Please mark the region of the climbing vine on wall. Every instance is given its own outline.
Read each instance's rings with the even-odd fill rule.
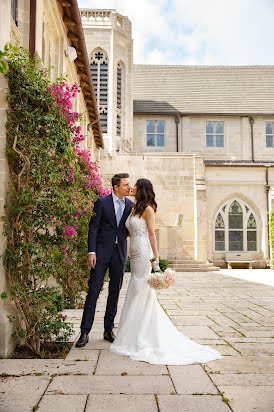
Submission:
[[[66,340],[72,332],[72,328],[59,313],[60,305],[60,288],[62,292],[62,300],[66,307],[74,307],[81,299],[81,293],[85,287],[88,274],[87,261],[87,239],[88,223],[93,210],[93,206],[98,197],[108,194],[108,190],[103,187],[98,162],[92,162],[89,151],[78,146],[85,137],[80,125],[81,114],[72,110],[72,100],[82,89],[76,84],[69,86],[63,77],[54,83],[50,82],[47,70],[41,68],[41,61],[32,62],[27,51],[21,48],[10,50],[8,57],[8,70],[6,74],[8,81],[8,108],[6,128],[7,132],[7,145],[6,154],[8,159],[10,178],[4,223],[4,232],[7,237],[7,248],[5,254],[5,263],[9,286],[9,292],[16,307],[18,322],[13,335],[21,337],[32,350],[39,354],[43,343],[55,339],[61,341]]]

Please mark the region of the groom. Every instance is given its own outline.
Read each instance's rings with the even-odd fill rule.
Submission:
[[[94,206],[95,215],[91,217],[88,236],[88,262],[90,270],[89,288],[84,308],[81,325],[81,334],[76,344],[76,347],[84,347],[88,341],[88,335],[91,329],[94,319],[97,300],[104,281],[104,275],[109,267],[109,290],[104,321],[104,339],[112,343],[116,337],[112,331],[114,324],[114,319],[116,314],[119,295],[122,284],[127,254],[127,241],[128,231],[125,226],[125,222],[131,211],[134,202],[125,197],[129,195],[131,189],[130,184],[129,175],[125,173],[121,173],[113,176],[112,181],[113,193],[105,197],[98,199]]]

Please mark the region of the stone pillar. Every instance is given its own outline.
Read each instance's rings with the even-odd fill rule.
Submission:
[[[238,160],[250,160],[251,158],[251,146],[250,127],[249,118],[247,117],[242,117],[241,120],[241,159]]]
[[[207,220],[207,215],[206,192],[206,188],[204,172],[204,164],[202,158],[196,158],[195,164],[196,168],[195,173],[196,189],[196,208],[197,230],[197,260],[207,260],[207,252],[208,236],[207,227],[208,229]]]

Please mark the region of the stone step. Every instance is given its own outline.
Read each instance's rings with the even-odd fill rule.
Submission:
[[[177,272],[179,273],[182,272],[204,272],[219,271],[220,269],[221,268],[217,267],[211,266],[213,267],[205,267],[201,268],[195,267],[179,269],[180,268],[171,268],[173,269]]]
[[[187,263],[185,264],[192,263],[199,264],[203,264],[210,263],[206,260],[201,260],[185,259],[167,259],[170,264],[177,263],[182,264]]]
[[[171,267],[173,266],[182,267],[193,267],[191,266],[200,267],[212,267],[213,265],[213,263],[199,263],[193,262],[187,263],[183,263],[177,262],[179,263],[169,263],[170,268]]]

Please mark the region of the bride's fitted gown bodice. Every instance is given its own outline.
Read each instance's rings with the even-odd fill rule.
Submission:
[[[138,216],[129,216],[126,222],[126,226],[130,234],[130,249],[131,277],[122,311],[117,335],[115,340],[110,347],[111,351],[129,356],[135,360],[148,362],[152,364],[181,365],[185,365],[195,363],[203,363],[222,358],[220,353],[212,348],[198,344],[179,332],[166,314],[157,300],[155,290],[151,289],[147,281],[151,272],[151,264],[152,252],[148,236],[146,221]]]

